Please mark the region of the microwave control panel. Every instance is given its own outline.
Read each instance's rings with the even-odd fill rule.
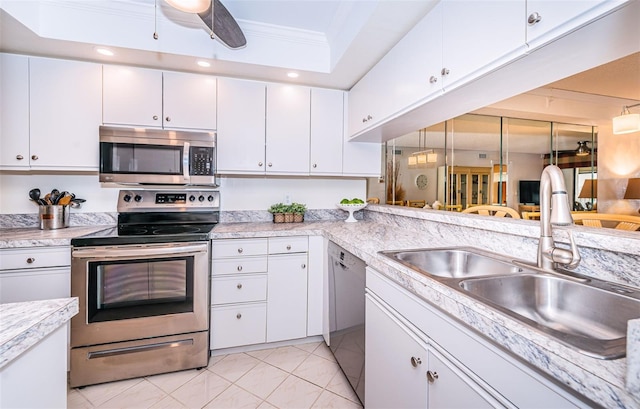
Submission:
[[[214,147],[191,147],[190,149],[190,165],[189,174],[196,176],[212,176],[214,173]]]

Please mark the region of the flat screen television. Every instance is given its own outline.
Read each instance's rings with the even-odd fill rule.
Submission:
[[[540,180],[519,180],[519,203],[529,205],[539,205],[540,203],[539,195],[540,187]]]

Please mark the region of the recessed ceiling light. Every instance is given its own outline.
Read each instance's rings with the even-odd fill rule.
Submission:
[[[209,67],[212,65],[209,62],[205,61],[198,61],[197,64],[198,65],[201,67]]]
[[[287,75],[289,78],[298,78],[299,76],[299,74],[295,72],[291,72],[287,73]]]
[[[114,52],[108,49],[104,48],[96,48],[96,52],[97,52],[102,55],[109,56],[113,56],[114,54]]]

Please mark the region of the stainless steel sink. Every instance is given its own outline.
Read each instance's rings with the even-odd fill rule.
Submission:
[[[379,252],[383,255],[470,297],[522,323],[538,330],[587,355],[603,359],[614,359],[624,357],[626,353],[626,342],[627,320],[640,318],[640,290],[595,279],[549,272],[500,255],[469,247],[452,248],[418,249]]]
[[[426,275],[451,278],[461,278],[494,275],[501,275],[520,272],[521,268],[511,264],[509,259],[500,260],[498,255],[493,255],[468,248],[441,248],[437,249],[421,249],[397,251],[387,251],[380,253]]]
[[[625,356],[627,324],[628,320],[640,317],[640,299],[634,299],[630,295],[607,290],[593,286],[592,282],[585,284],[555,276],[540,274],[523,274],[519,275],[461,280],[459,286],[476,298],[509,315],[522,321],[577,348],[587,355],[611,359]]]

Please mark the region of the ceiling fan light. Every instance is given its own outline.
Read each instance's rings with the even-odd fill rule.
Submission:
[[[191,13],[201,13],[207,10],[211,5],[211,0],[165,0],[168,4],[177,9],[184,12]]]
[[[625,134],[640,131],[640,114],[629,114],[631,113],[624,114],[613,118],[613,134]]]

